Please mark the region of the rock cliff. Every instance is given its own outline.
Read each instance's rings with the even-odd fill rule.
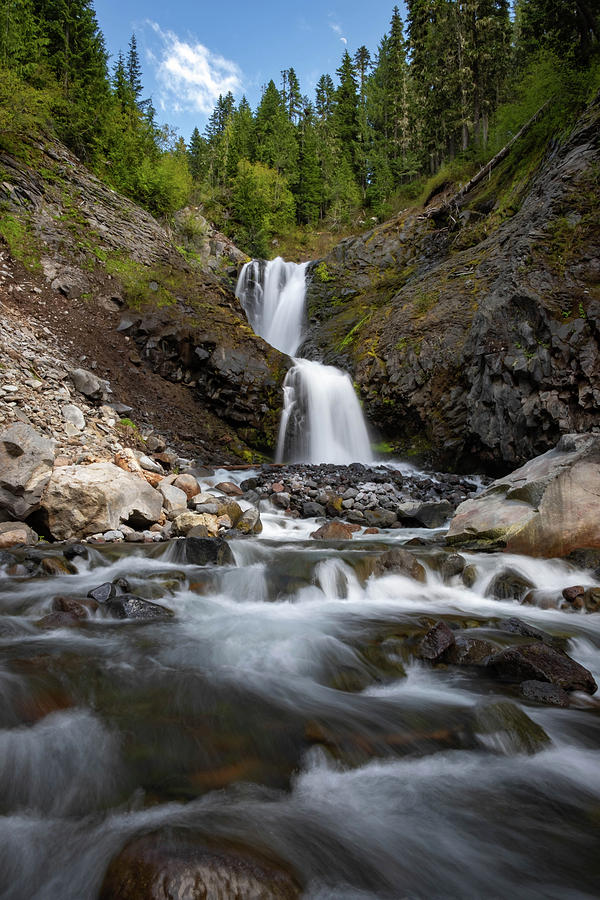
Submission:
[[[503,472],[554,446],[562,434],[598,429],[600,408],[599,357],[600,331],[600,98],[596,98],[566,138],[549,137],[542,118],[482,183],[453,203],[445,196],[419,211],[409,210],[360,237],[344,240],[326,257],[312,266],[308,296],[310,331],[303,351],[352,371],[370,420],[401,451],[419,454],[442,466]]]

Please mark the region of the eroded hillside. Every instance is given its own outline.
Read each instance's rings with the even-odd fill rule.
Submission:
[[[39,288],[4,297],[11,307],[47,318],[49,330],[63,341],[74,362],[82,355],[114,386],[117,398],[132,407],[131,417],[155,426],[189,451],[195,449],[209,459],[250,460],[273,448],[281,401],[281,383],[289,361],[253,334],[232,291],[232,278],[242,255],[220,235],[190,233],[204,227],[189,216],[188,233],[166,230],[152,216],[99,181],[60,144],[52,142],[23,145],[18,155],[0,154],[2,216],[0,230],[29,283]]]

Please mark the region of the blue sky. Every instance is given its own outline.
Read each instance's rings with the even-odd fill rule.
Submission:
[[[194,126],[202,130],[219,94],[231,90],[238,101],[244,93],[254,109],[260,99],[261,87],[272,78],[280,87],[280,70],[293,67],[299,77],[302,91],[313,99],[315,84],[322,73],[329,72],[333,79],[345,47],[352,54],[364,43],[374,55],[380,39],[388,28],[395,0],[368,0],[361,2],[323,4],[317,0],[286,4],[273,0],[257,3],[229,0],[225,3],[206,3],[190,0],[119,0],[94,0],[97,18],[113,63],[120,49],[126,52],[131,32],[135,31],[142,65],[145,95],[152,95],[159,122],[171,124],[187,140]],[[404,4],[398,4],[404,17]]]

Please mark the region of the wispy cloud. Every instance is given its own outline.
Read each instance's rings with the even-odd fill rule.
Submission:
[[[242,81],[242,72],[236,63],[212,52],[206,47],[193,39],[183,39],[171,30],[165,31],[155,22],[149,20],[148,24],[160,41],[159,50],[149,51],[148,56],[156,68],[156,77],[159,87],[158,103],[162,111],[172,110],[177,112],[191,111],[209,114],[213,109],[220,93],[224,95],[229,91],[235,94],[240,92]]]
[[[343,34],[343,29],[339,24],[334,22],[330,22],[329,25],[333,32],[339,37],[340,41],[344,43],[345,46],[348,43],[346,38]]]

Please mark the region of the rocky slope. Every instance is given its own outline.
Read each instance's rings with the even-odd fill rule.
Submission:
[[[548,137],[543,120],[519,141],[491,176],[457,202],[436,199],[425,211],[408,211],[363,236],[343,241],[328,256],[314,265],[308,295],[311,328],[302,353],[316,355],[352,371],[370,420],[399,450],[421,454],[441,466],[503,472],[554,446],[561,434],[598,429],[600,402],[598,378],[600,334],[600,229],[598,211],[600,188],[600,98],[596,99],[566,138]]]
[[[117,399],[132,407],[131,419],[162,431],[186,453],[193,449],[210,460],[249,460],[273,448],[279,414],[282,380],[289,361],[253,334],[231,288],[242,255],[223,236],[215,233],[194,209],[181,213],[173,230],[165,229],[153,217],[94,178],[62,145],[51,141],[22,146],[18,155],[0,154],[0,231],[8,244],[7,273],[0,290],[2,303],[25,322],[34,317],[74,366],[81,357],[113,385]]]

